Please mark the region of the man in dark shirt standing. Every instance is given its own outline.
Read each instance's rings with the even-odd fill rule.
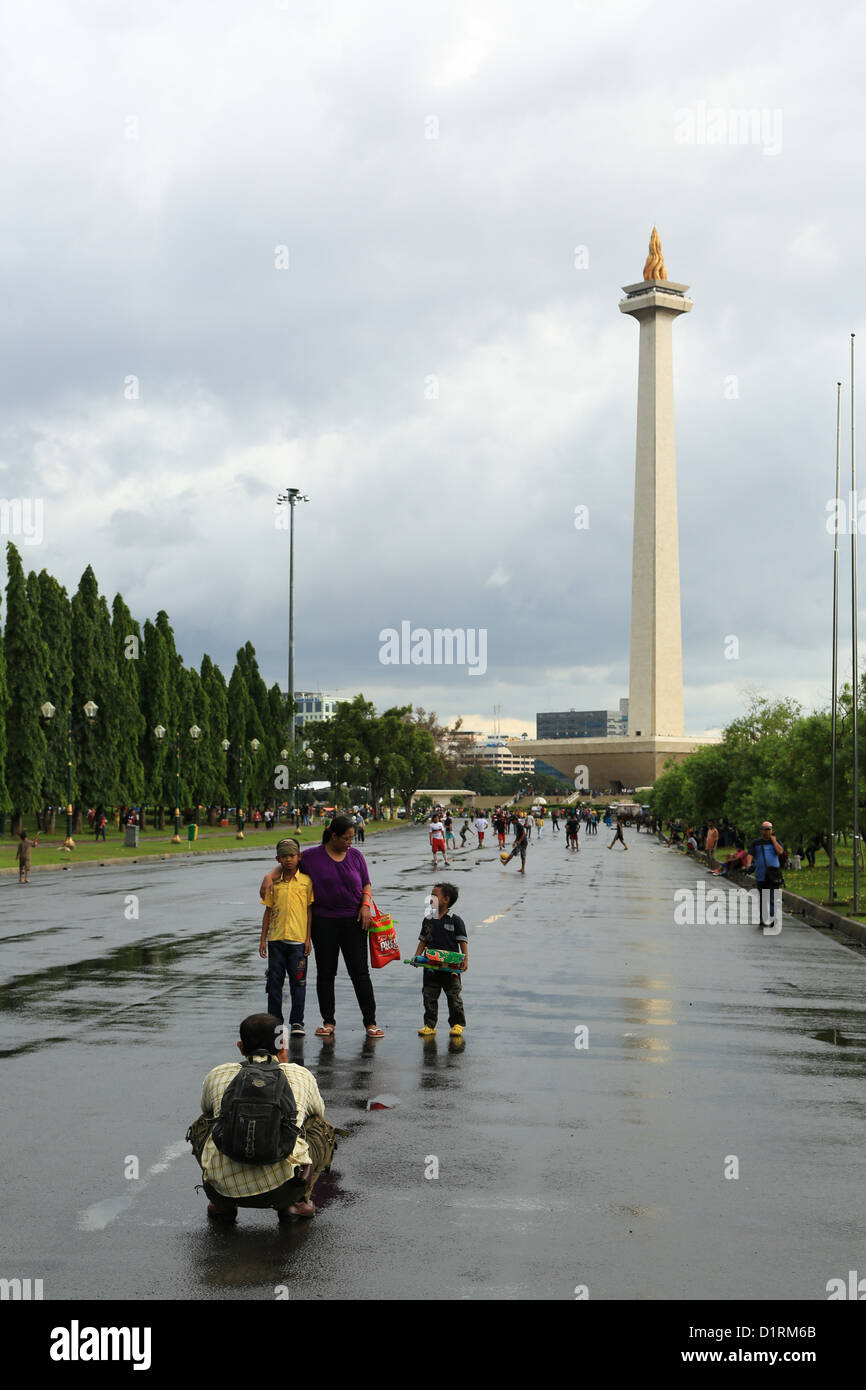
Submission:
[[[463,956],[461,974],[468,968],[468,941],[465,923],[460,916],[449,911],[459,896],[459,889],[454,884],[440,883],[432,888],[433,907],[438,910],[438,915],[424,919],[415,956],[428,949],[461,952]],[[451,1037],[461,1038],[466,1021],[462,998],[460,974],[441,970],[424,969],[422,992],[424,1011],[424,1025],[419,1031],[419,1037],[434,1037],[436,1030],[439,994],[443,990],[448,1000],[450,1032]]]

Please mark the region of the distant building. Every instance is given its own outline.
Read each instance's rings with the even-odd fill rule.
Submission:
[[[297,728],[302,728],[305,724],[326,721],[335,717],[338,700],[336,696],[322,692],[296,691],[295,696],[296,711],[295,722]]]
[[[464,788],[421,788],[413,794],[412,803],[418,798],[425,796],[431,798],[434,806],[440,805],[444,808],[454,803],[461,804],[471,800],[479,794],[473,790]]]
[[[536,739],[548,739],[621,737],[627,735],[628,717],[628,699],[622,699],[618,711],[604,710],[578,711],[573,709],[565,712],[538,712],[536,718],[537,722]]]
[[[466,766],[473,765],[491,769],[505,775],[521,775],[535,772],[535,758],[524,756],[520,751],[521,739],[507,739],[503,736],[492,736],[471,746],[460,749],[459,757],[462,765]]]
[[[559,769],[541,759],[535,759],[535,772],[536,776],[547,776],[559,779],[563,784],[563,790],[570,792],[573,790],[572,779]]]
[[[485,740],[485,736],[477,731],[466,730],[462,729],[455,731],[449,731],[447,738],[447,745],[449,750],[454,756],[461,757],[465,750]]]

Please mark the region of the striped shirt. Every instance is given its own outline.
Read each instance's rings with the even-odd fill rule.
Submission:
[[[299,1135],[292,1153],[287,1159],[267,1165],[256,1165],[239,1162],[220,1152],[209,1136],[202,1152],[201,1163],[205,1179],[223,1195],[234,1198],[255,1196],[278,1188],[294,1176],[295,1167],[307,1165],[311,1160],[306,1140]],[[282,1063],[282,1069],[291,1087],[295,1100],[298,1128],[302,1127],[306,1119],[312,1115],[324,1116],[324,1105],[315,1078],[308,1069],[294,1064]],[[240,1070],[240,1063],[226,1063],[213,1068],[204,1079],[201,1102],[202,1114],[218,1116],[222,1097],[229,1083]],[[268,1060],[263,1053],[259,1060]]]

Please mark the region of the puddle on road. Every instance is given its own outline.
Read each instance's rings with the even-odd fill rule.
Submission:
[[[119,986],[126,984],[126,977],[139,981],[143,971],[157,969],[167,983],[172,979],[167,967],[173,967],[185,957],[203,954],[213,948],[213,935],[208,931],[182,940],[170,937],[159,937],[118,947],[104,955],[35,970],[31,973],[15,977],[0,987],[0,1013],[10,1013],[34,1007],[34,998],[43,998],[49,993],[63,1005],[62,996],[64,992],[77,992],[89,986],[96,990],[104,988],[106,982],[113,982]],[[70,1018],[78,1016],[74,1001],[65,1007]]]
[[[642,1060],[654,1062],[669,1062],[670,1044],[666,1039],[649,1036],[638,1037],[631,1034],[624,1034],[623,1038],[627,1050],[658,1055],[643,1056]]]
[[[857,1046],[863,1046],[863,1040],[846,1036],[837,1029],[832,1028],[810,1034],[810,1036],[816,1040],[842,1047]]]
[[[635,1218],[658,1218],[668,1214],[667,1209],[656,1205],[647,1206],[623,1204],[612,1204],[609,1210],[615,1214],[623,1214]]]

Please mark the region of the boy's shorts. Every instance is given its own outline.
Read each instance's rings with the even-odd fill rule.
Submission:
[[[432,840],[432,850],[433,854],[440,853],[445,854],[445,840],[436,838]]]

